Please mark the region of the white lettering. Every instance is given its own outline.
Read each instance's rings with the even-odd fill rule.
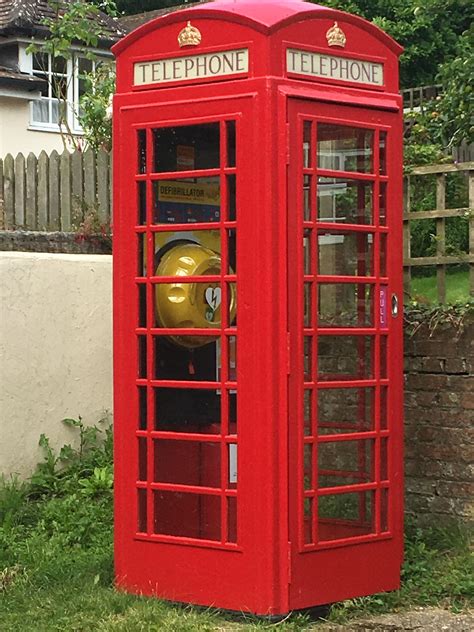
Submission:
[[[240,49],[215,53],[150,61],[145,63],[141,62],[134,65],[134,85],[138,86],[158,83],[158,84],[184,80],[194,80],[204,78],[226,76],[248,73],[249,69],[249,49]]]
[[[327,77],[336,80],[371,85],[380,86],[384,86],[384,68],[383,64],[358,60],[294,49],[287,49],[287,72],[312,77]]]

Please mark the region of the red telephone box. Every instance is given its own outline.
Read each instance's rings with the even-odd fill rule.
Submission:
[[[116,485],[115,544],[117,583],[124,589],[172,600],[263,614],[278,614],[396,588],[399,584],[402,544],[402,104],[398,92],[398,57],[402,49],[373,24],[349,14],[298,0],[219,0],[163,16],[135,30],[117,45],[117,93],[114,103],[114,276]]]

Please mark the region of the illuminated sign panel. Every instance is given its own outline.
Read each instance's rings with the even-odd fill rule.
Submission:
[[[249,67],[249,52],[247,48],[213,53],[165,59],[143,62],[135,62],[134,67],[134,86],[153,84],[223,77],[248,73]]]
[[[384,69],[383,64],[375,62],[354,59],[295,49],[287,49],[287,72],[317,78],[327,78],[335,80],[351,82],[376,86],[384,86]]]

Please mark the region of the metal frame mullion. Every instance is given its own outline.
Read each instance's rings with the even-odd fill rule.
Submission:
[[[318,214],[319,210],[318,201],[318,121],[313,119],[311,132],[312,156],[311,165],[312,169],[311,184],[311,200],[310,215],[314,248],[310,271],[313,277],[312,288],[311,324],[313,331],[312,338],[313,342],[312,349],[312,375],[314,386],[311,392],[312,402],[312,417],[311,424],[313,441],[312,458],[312,482],[315,493],[312,503],[312,513],[311,538],[313,543],[317,543],[319,536],[319,506],[318,497],[319,475],[318,462],[319,458],[318,429],[318,368],[319,364],[318,349],[319,342],[318,319],[319,297],[318,293],[319,287],[317,280],[319,269],[319,251]]]
[[[228,434],[229,427],[228,410],[228,392],[224,385],[228,380],[228,357],[227,338],[224,333],[229,323],[229,297],[228,286],[225,281],[225,277],[229,269],[228,264],[228,252],[227,231],[223,222],[227,220],[228,200],[227,179],[224,170],[227,165],[227,126],[226,121],[221,119],[219,123],[220,129],[220,167],[219,171],[220,187],[220,209],[219,226],[221,246],[221,269],[220,274],[221,300],[221,325],[219,337],[221,372],[220,389],[221,399],[220,403],[221,407],[220,440],[221,464],[220,472],[221,482],[221,513],[220,518],[221,540],[223,544],[227,541],[228,531],[228,519],[226,490],[228,478],[228,450],[225,438]]]
[[[381,337],[380,314],[380,302],[381,292],[380,271],[381,239],[379,230],[380,222],[380,129],[376,129],[374,140],[374,170],[377,175],[374,186],[373,212],[374,216],[374,222],[377,227],[374,237],[374,274],[376,278],[374,302],[374,325],[376,329],[374,352],[374,376],[376,380],[374,403],[374,428],[376,435],[374,446],[374,479],[377,484],[374,501],[374,530],[378,535],[381,531],[381,491],[380,487],[381,473],[381,449],[380,426],[380,400],[381,360],[380,353]]]
[[[154,317],[153,300],[153,287],[149,279],[154,272],[154,251],[155,247],[153,235],[150,230],[153,220],[153,205],[151,184],[149,177],[152,168],[153,154],[152,128],[146,127],[146,136],[145,179],[146,185],[146,249],[146,327],[147,349],[147,531],[149,535],[153,533],[154,527],[154,495],[150,486],[154,477],[155,445],[150,433],[155,427],[154,389],[149,385],[154,369],[154,361],[153,338],[151,332]],[[138,164],[137,155],[134,161]]]

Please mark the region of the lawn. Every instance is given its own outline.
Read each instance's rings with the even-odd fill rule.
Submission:
[[[446,285],[447,303],[453,303],[466,300],[469,296],[469,273],[467,270],[451,269],[448,268],[446,278]],[[411,293],[412,298],[419,302],[434,303],[438,302],[436,273],[426,276],[412,276]]]
[[[51,450],[45,436],[40,439],[47,458],[27,484],[12,480],[0,481],[0,631],[5,632],[50,632],[59,631],[188,632],[219,630],[257,630],[275,628],[268,623],[247,617],[236,620],[215,611],[173,606],[155,599],[138,597],[118,592],[113,588],[111,431],[86,430],[80,421],[69,420],[81,435],[81,448],[77,451],[67,446],[57,455]],[[417,605],[439,604],[459,611],[472,603],[474,586],[467,534],[457,528],[422,530],[411,524],[408,531],[402,590],[393,593],[348,601],[333,607],[329,620],[345,622],[362,615],[387,612]],[[296,615],[275,627],[283,632],[309,629],[315,625],[302,615]]]

